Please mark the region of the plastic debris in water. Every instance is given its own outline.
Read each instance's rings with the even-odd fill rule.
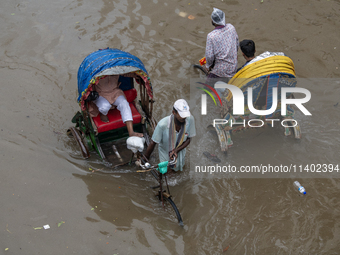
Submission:
[[[300,193],[305,195],[306,193],[305,189],[298,181],[294,181],[294,187],[295,185],[297,189],[298,187],[298,190]]]
[[[178,15],[182,17],[186,17],[187,15],[187,13],[185,12],[179,12]]]
[[[224,252],[228,250],[230,246],[229,244],[223,251]]]
[[[62,222],[58,223],[58,227],[59,227],[64,223],[66,222],[64,221],[60,221]]]

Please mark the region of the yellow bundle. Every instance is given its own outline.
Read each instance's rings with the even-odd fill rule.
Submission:
[[[294,62],[289,57],[285,56],[273,56],[255,62],[247,65],[234,75],[232,79],[229,82],[229,83],[242,89],[242,87],[251,81],[259,77],[275,73],[286,73],[291,74],[295,76]],[[230,92],[226,100],[230,101],[232,96]]]

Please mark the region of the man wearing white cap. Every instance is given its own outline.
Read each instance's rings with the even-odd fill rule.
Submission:
[[[172,114],[160,120],[157,125],[153,134],[151,142],[148,147],[145,156],[149,158],[154,149],[155,145],[158,144],[159,158],[160,162],[167,161],[173,158],[173,156],[177,157],[177,161],[176,166],[172,169],[178,172],[178,170],[182,171],[185,161],[186,148],[190,143],[191,138],[196,135],[195,122],[193,117],[190,113],[188,103],[183,99],[179,99],[174,103],[173,107]]]
[[[234,26],[230,23],[226,24],[225,21],[225,13],[215,7],[211,15],[212,23],[215,29],[207,35],[206,50],[205,54],[206,60],[206,68],[210,70],[208,78],[231,77],[236,73],[237,69],[237,54],[239,42],[238,41],[238,36]]]

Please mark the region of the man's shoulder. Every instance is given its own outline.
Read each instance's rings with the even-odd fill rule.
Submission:
[[[223,34],[226,32],[232,32],[236,33],[236,29],[235,28],[232,24],[228,23],[224,26],[224,27],[219,29],[215,29],[209,33],[208,33],[207,37],[209,38],[213,38],[218,35]]]
[[[189,125],[195,125],[195,120],[193,116],[194,115],[190,115],[187,119],[186,124]]]
[[[228,25],[227,23],[224,29],[230,33],[231,32],[237,34],[236,30],[234,26],[232,24],[228,23]]]
[[[162,128],[166,128],[168,125],[169,116],[167,116],[163,118],[158,122],[157,126],[161,127]]]
[[[227,23],[225,27],[226,28],[228,28],[236,30],[235,28],[231,23]]]
[[[194,121],[194,117],[195,116],[191,115],[188,117],[189,121]]]
[[[207,36],[209,37],[213,37],[221,32],[219,30],[221,29],[216,29],[212,30],[210,33],[209,32]]]
[[[158,122],[154,132],[153,131],[152,140],[158,144],[161,143],[163,135],[164,135],[164,130],[165,132],[168,126],[168,120],[169,116],[163,118]]]
[[[213,37],[214,33],[215,35],[215,30],[212,31],[207,34],[208,39],[209,38]]]

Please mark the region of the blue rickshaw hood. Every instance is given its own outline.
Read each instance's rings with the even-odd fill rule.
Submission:
[[[99,76],[106,75],[115,75],[124,74],[140,70],[144,72],[147,76],[148,74],[141,60],[135,56],[127,52],[117,49],[108,48],[96,51],[90,54],[84,59],[79,68],[77,77],[78,81],[78,93],[79,95],[77,101],[79,102],[82,96],[91,84],[91,80]]]

